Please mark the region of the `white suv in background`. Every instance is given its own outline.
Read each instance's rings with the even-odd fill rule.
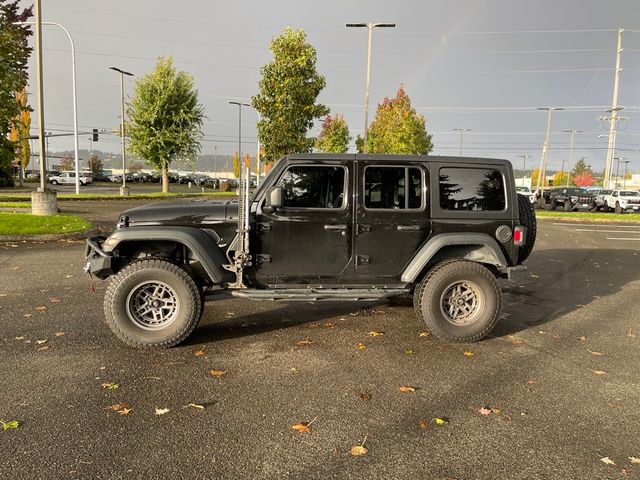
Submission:
[[[604,205],[603,207],[605,211],[614,209],[616,213],[633,212],[640,213],[640,192],[629,190],[613,190],[610,194],[604,195],[603,200]]]

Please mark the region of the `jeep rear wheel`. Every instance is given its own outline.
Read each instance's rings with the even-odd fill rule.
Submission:
[[[128,345],[137,348],[166,348],[176,345],[186,339],[198,324],[202,314],[202,298],[201,293],[190,274],[177,265],[163,260],[155,259],[145,259],[130,264],[113,277],[105,295],[104,310],[107,323],[116,336]]]
[[[440,339],[456,342],[471,342],[479,340],[487,335],[497,323],[501,309],[501,291],[492,272],[479,263],[463,260],[444,262],[435,266],[415,289],[416,311],[424,322],[428,330]]]

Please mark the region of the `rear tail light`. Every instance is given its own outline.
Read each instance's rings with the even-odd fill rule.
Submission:
[[[514,245],[519,246],[520,246],[524,245],[526,237],[526,227],[520,226],[516,226],[513,235]]]

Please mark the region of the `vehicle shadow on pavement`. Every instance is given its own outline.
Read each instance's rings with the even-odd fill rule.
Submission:
[[[619,292],[629,283],[640,279],[640,251],[631,249],[549,249],[533,253],[527,264],[531,277],[519,283],[506,282],[502,285],[503,295],[503,318],[492,333],[494,338],[513,334],[533,326],[539,326],[555,320],[569,313],[589,305],[593,301]]]

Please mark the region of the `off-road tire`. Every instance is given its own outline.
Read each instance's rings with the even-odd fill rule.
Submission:
[[[56,180],[52,180],[49,182],[53,185],[58,185],[59,182]]]
[[[565,212],[569,212],[573,211],[573,207],[570,201],[569,200],[565,200],[565,202],[563,206]]]
[[[616,201],[615,208],[615,213],[618,214],[622,214],[623,212],[623,211],[618,201]]]
[[[518,195],[518,201],[519,219],[520,225],[524,226],[527,230],[525,244],[520,247],[518,258],[520,264],[528,258],[532,251],[535,243],[537,232],[537,221],[535,216],[535,212],[532,205],[527,198],[521,195]]]
[[[549,210],[554,211],[556,210],[557,206],[556,202],[555,200],[551,200],[549,206]]]
[[[610,210],[609,205],[608,207],[608,203],[605,199],[603,206],[603,211],[605,212],[609,212]]]
[[[172,347],[184,341],[192,332],[200,321],[203,309],[203,297],[198,287],[189,273],[178,265],[159,259],[143,259],[129,264],[111,279],[104,298],[104,311],[107,324],[116,336],[129,346],[144,349],[160,349]],[[135,311],[136,301],[145,291],[149,291],[154,285],[159,285],[177,306],[166,326],[158,325],[149,325],[147,319],[140,319]]]
[[[496,326],[501,310],[502,296],[501,291],[493,274],[489,269],[476,262],[459,259],[440,263],[431,270],[415,289],[416,304],[419,305],[418,315],[424,322],[428,331],[443,340],[453,342],[474,342],[483,338]],[[452,318],[451,311],[445,314],[445,308],[452,305],[446,301],[455,301],[455,295],[450,295],[460,286],[472,293],[471,302],[475,303],[468,318]]]

